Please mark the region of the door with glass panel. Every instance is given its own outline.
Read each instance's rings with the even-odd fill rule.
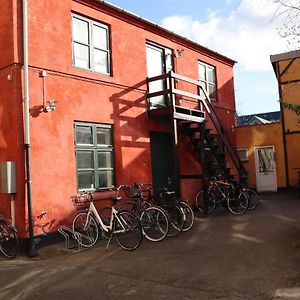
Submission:
[[[255,157],[256,179],[256,185],[258,191],[277,191],[277,178],[276,171],[275,154],[275,150],[274,146],[268,146],[266,147],[255,147],[254,150]]]
[[[158,76],[167,73],[173,69],[172,58],[172,50],[165,48],[157,46],[153,44],[148,43],[146,46],[147,62],[147,74],[148,78]],[[165,95],[160,95],[155,97],[149,98],[150,109],[161,108],[159,107],[164,107],[169,104],[169,97]],[[157,92],[162,91],[168,88],[168,84],[167,80],[161,79],[163,80],[158,80],[149,82],[149,93],[153,93]]]
[[[112,132],[112,128],[110,125],[86,123],[75,123],[75,147],[76,161],[77,181],[78,191],[89,190],[97,190],[112,187],[114,183],[114,170],[113,151]]]
[[[217,92],[216,75],[216,71],[215,67],[207,64],[203,62],[198,62],[199,80],[202,87],[206,92],[208,94],[210,102],[211,101],[216,101],[217,97]],[[204,97],[204,94],[202,90],[200,90],[200,95]]]

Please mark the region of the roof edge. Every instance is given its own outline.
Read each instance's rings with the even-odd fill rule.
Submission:
[[[185,37],[175,33],[165,28],[160,25],[153,22],[136,14],[135,14],[105,0],[93,0],[93,1],[104,5],[112,9],[125,14],[126,15],[135,19],[140,22],[142,22],[151,26],[154,28],[157,28],[164,32],[172,35],[175,37],[180,39],[193,45],[201,50],[203,50],[209,54],[216,56],[224,60],[233,66],[238,62],[226,56],[208,48],[201,45],[196,42]]]
[[[286,52],[278,54],[270,55],[270,59],[272,63],[275,63],[280,61],[287,60],[300,57],[300,50],[296,50],[294,51]]]

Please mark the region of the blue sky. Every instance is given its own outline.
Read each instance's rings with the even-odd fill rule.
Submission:
[[[235,90],[237,113],[241,115],[272,111],[279,110],[277,84],[270,60],[269,55],[288,51],[285,41],[279,37],[277,29],[281,22],[280,18],[276,17],[278,8],[278,4],[273,0],[212,0],[208,1],[192,0],[109,0],[109,2],[161,25],[162,26],[227,56],[239,62],[235,67]]]

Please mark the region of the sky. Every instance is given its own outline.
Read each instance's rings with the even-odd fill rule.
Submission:
[[[231,58],[237,62],[234,70],[236,109],[238,114],[243,115],[275,111],[279,110],[277,82],[270,61],[270,55],[289,51],[287,43],[279,36],[278,28],[282,23],[282,19],[278,13],[278,5],[275,0],[212,0],[208,1],[202,0],[109,0],[109,2],[149,20],[222,54]]]

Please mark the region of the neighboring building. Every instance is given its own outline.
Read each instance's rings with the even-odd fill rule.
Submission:
[[[260,124],[255,124],[240,126],[236,128],[237,140],[237,145],[238,151],[248,173],[248,187],[257,188],[258,191],[277,191],[277,188],[281,188],[285,187],[284,158],[283,152],[281,122],[272,122],[274,123]]]
[[[22,108],[24,86],[22,0],[2,0],[0,8],[0,43],[1,47],[0,66],[0,162],[16,161],[17,177],[17,192],[14,197],[18,233],[22,238],[28,235],[28,199],[32,204],[32,216],[34,235],[56,230],[60,224],[69,224],[75,212],[69,197],[83,190],[98,191],[116,185],[138,182],[152,182],[155,188],[166,186],[175,189],[192,202],[201,185],[203,165],[209,169],[212,165],[200,163],[200,156],[207,163],[209,154],[205,153],[204,136],[211,144],[214,140],[220,143],[220,148],[229,148],[222,158],[222,153],[213,153],[224,169],[231,168],[231,175],[241,176],[242,168],[234,153],[235,139],[234,127],[235,109],[233,78],[234,61],[224,56],[164,29],[144,19],[105,2],[94,0],[65,0],[29,1],[28,14],[30,126],[30,150],[31,194],[28,189],[24,148],[24,116],[27,112]],[[1,193],[0,210],[7,215],[10,210],[10,195]],[[213,105],[212,109],[201,87],[208,92]],[[213,130],[204,132],[204,120],[208,121],[206,127]]]
[[[299,118],[294,111],[286,109],[281,105],[281,112],[274,112],[237,117],[237,144],[238,150],[248,172],[249,176],[248,184],[262,191],[275,190],[278,188],[288,188],[296,186],[298,182],[298,177],[297,170],[300,166],[300,142],[299,144],[300,130]],[[271,60],[278,82],[280,100],[286,103],[300,105],[300,50],[271,56]]]
[[[276,55],[271,55],[271,60],[278,82],[279,96],[280,100],[286,103],[300,105],[300,50]],[[298,175],[295,168],[300,168],[300,145],[299,141],[300,137],[300,129],[299,116],[297,116],[295,112],[286,109],[285,110],[281,104],[282,127],[285,168],[285,179],[287,187],[294,186],[298,183]]]
[[[243,126],[259,124],[269,124],[275,122],[279,122],[280,120],[280,111],[276,111],[274,112],[262,113],[247,115],[237,116],[237,126]]]

